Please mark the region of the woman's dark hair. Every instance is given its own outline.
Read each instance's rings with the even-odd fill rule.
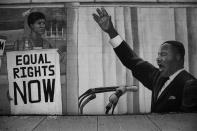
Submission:
[[[30,25],[35,23],[37,20],[41,19],[45,19],[46,21],[45,15],[43,13],[39,12],[34,12],[30,13],[27,19],[28,26],[30,27]]]

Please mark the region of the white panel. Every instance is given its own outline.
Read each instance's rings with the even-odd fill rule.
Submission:
[[[125,34],[124,17],[123,7],[116,7],[115,10],[115,25],[118,32],[121,36],[124,40],[125,38]],[[116,57],[117,59],[116,64],[116,68],[117,84],[119,86],[125,86],[126,84],[126,69],[117,57]],[[120,98],[117,106],[118,108],[118,113],[123,114],[121,113],[126,113],[127,111],[127,107],[126,94],[124,95]]]
[[[103,32],[102,31],[102,35],[103,51],[103,72],[104,86],[116,86],[117,84],[116,65],[116,56],[112,47],[109,43],[109,37],[107,33]],[[104,93],[104,97],[105,105],[103,108],[105,108],[109,102],[109,98],[112,93],[115,93],[113,92],[106,92],[108,93]],[[113,22],[114,24],[114,7],[105,7],[106,11],[107,9],[108,14],[110,14]],[[99,26],[97,24],[97,28],[100,30],[101,30]],[[111,113],[110,111],[109,113]]]
[[[174,12],[173,8],[139,8],[138,11],[138,23],[139,35],[140,51],[140,55],[144,60],[148,61],[154,65],[157,66],[156,61],[156,59],[160,45],[165,41],[170,40],[174,40],[175,38],[174,16]],[[140,112],[150,112],[151,94],[151,93],[148,89],[142,90],[143,86],[141,84],[140,93]]]
[[[189,64],[188,49],[188,37],[187,22],[186,8],[177,8],[173,9],[175,10],[175,22],[176,40],[177,40],[183,43],[185,48],[185,61],[184,66],[187,71],[189,70]]]
[[[83,7],[79,8],[79,20],[78,29],[79,27],[78,34],[78,64],[79,70],[78,68],[79,76],[79,95],[80,95],[90,88],[102,87],[103,85],[103,74],[102,49],[102,45],[101,30],[97,27],[97,23],[93,20],[92,13],[95,12],[96,8],[90,8]],[[84,109],[84,113],[93,114],[100,114],[104,112],[104,99],[103,94],[98,94],[96,99],[93,101],[87,104],[87,105]]]
[[[190,8],[188,9],[187,10],[187,19],[188,25],[187,23],[188,31],[188,41],[189,45],[188,43],[189,53],[189,61],[190,67],[189,69],[192,74],[196,77],[197,77],[197,69],[196,71],[197,63],[197,51],[196,53],[197,47],[197,43],[196,45],[197,37],[197,21],[196,23],[197,19],[197,8]]]

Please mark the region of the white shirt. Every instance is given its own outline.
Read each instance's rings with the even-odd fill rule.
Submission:
[[[158,99],[161,94],[166,88],[174,79],[176,76],[184,70],[184,68],[181,69],[177,71],[173,74],[170,76],[169,75],[169,80],[167,80],[159,92],[157,97]]]
[[[116,48],[117,47],[122,43],[123,39],[118,35],[109,41],[113,48]]]
[[[181,69],[177,71],[176,72],[168,78],[170,79],[168,80],[167,80],[158,94],[157,99],[161,94],[166,88],[174,79],[178,74],[184,70],[185,69]],[[113,47],[114,48],[118,47],[122,42],[123,40],[118,34],[117,36],[110,40],[110,43]]]

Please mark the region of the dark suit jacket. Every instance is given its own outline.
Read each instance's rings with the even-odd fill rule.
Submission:
[[[117,55],[123,64],[132,71],[134,77],[135,77],[146,87],[152,91],[152,95],[151,110],[153,112],[190,112],[197,111],[197,79],[195,78],[185,70],[183,71],[175,77],[173,81],[169,84],[159,97],[157,100],[158,93],[160,90],[162,78],[161,73],[158,68],[155,67],[151,64],[146,61],[143,60],[137,56],[127,44],[124,40],[119,46],[114,49]]]

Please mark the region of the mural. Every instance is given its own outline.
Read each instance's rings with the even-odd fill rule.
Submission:
[[[64,60],[60,63],[60,67],[62,91],[62,109],[63,114],[79,114],[78,97],[91,88],[117,86],[130,86],[135,85],[140,88],[138,92],[129,92],[121,97],[114,111],[114,114],[125,114],[146,113],[150,113],[151,91],[146,88],[138,81],[134,78],[130,70],[124,67],[115,54],[113,49],[109,43],[109,37],[104,33],[102,31],[92,17],[92,13],[95,13],[96,9],[101,7],[93,6],[85,6],[54,8],[49,7],[37,8],[32,9],[31,11],[40,11],[44,13],[47,19],[46,26],[46,31],[42,37],[46,39],[55,47],[61,50],[66,56]],[[141,7],[140,5],[135,7],[125,6],[111,6],[105,5],[105,9],[108,11],[115,26],[121,36],[134,50],[139,56],[148,61],[157,67],[156,59],[159,47],[161,43],[167,40],[177,40],[182,42],[185,47],[185,69],[196,77],[197,73],[196,66],[197,66],[196,43],[197,38],[195,34],[196,34],[197,9],[188,7],[176,7],[170,8],[165,6],[163,7],[157,7],[157,5],[149,7]],[[15,42],[25,36],[29,34],[30,31],[26,23],[26,14],[29,10],[29,8],[21,8],[1,9],[0,10],[4,15],[0,18],[0,34],[7,37],[4,56],[2,58],[2,64],[0,72],[0,91],[2,91],[0,109],[2,114],[9,113],[9,103],[7,99],[8,82],[7,77],[6,52],[15,50]],[[96,99],[87,104],[84,108],[83,114],[105,114],[105,108],[109,102],[109,98],[113,92],[99,93]]]

